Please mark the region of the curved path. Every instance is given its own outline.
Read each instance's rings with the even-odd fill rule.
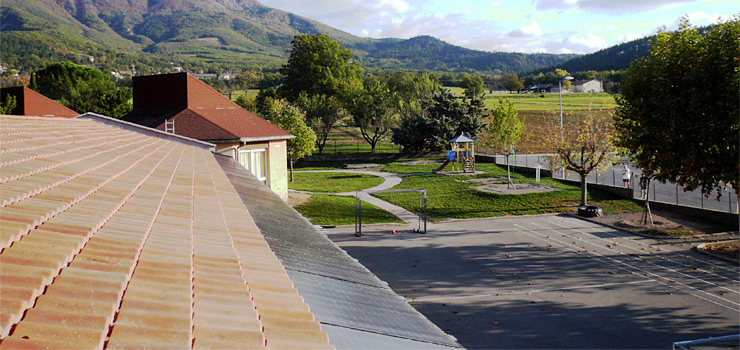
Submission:
[[[301,172],[321,172],[344,173],[353,173],[377,176],[383,178],[384,182],[379,185],[360,191],[359,196],[361,200],[374,205],[391,213],[408,224],[413,225],[417,225],[419,221],[418,215],[406,209],[370,195],[374,192],[387,190],[401,183],[403,177],[399,174],[384,172],[360,170],[347,170],[339,169],[337,170],[317,170],[295,171],[296,173]],[[355,196],[357,192],[353,191],[352,192],[330,193],[334,195],[349,196]],[[296,191],[297,192],[311,193],[312,192]]]

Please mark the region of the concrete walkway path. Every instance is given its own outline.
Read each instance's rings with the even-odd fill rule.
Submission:
[[[361,200],[374,205],[393,214],[408,224],[416,226],[419,222],[419,215],[405,209],[371,195],[371,193],[381,191],[388,190],[401,183],[402,179],[401,175],[393,173],[385,172],[361,170],[346,170],[340,169],[338,170],[317,170],[295,171],[296,172],[321,172],[344,173],[353,173],[377,176],[383,178],[384,182],[376,186],[360,191],[359,196]],[[345,196],[357,196],[356,191],[351,192],[337,193],[330,194]],[[312,193],[304,191],[297,191],[295,192]]]

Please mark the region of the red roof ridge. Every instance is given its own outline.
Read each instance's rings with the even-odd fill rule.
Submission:
[[[4,100],[6,96],[12,96],[16,97],[16,108],[12,111],[20,115],[31,115],[45,117],[59,117],[70,118],[79,115],[79,113],[41,94],[25,86],[17,86],[13,87],[8,87],[0,89]]]
[[[147,134],[151,136],[162,137],[175,141],[197,146],[203,148],[207,148],[213,150],[215,149],[215,145],[207,142],[181,135],[166,132],[153,128],[148,127],[118,119],[109,117],[95,113],[89,112],[88,113],[75,117],[75,119],[89,119],[115,126],[125,129]]]

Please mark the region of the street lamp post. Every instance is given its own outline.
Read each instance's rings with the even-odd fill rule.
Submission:
[[[563,121],[563,115],[562,94],[562,82],[567,80],[569,81],[575,79],[571,76],[566,76],[561,81],[560,79],[558,83],[559,85],[559,93],[560,115],[560,126],[561,138],[561,142],[564,142]]]
[[[562,94],[562,82],[566,80],[568,80],[569,81],[575,79],[571,76],[567,76],[558,82],[559,86],[558,92],[559,92],[560,117],[560,123],[561,143],[565,142],[564,141],[563,118]],[[562,178],[565,179],[565,169],[563,166],[562,171]]]

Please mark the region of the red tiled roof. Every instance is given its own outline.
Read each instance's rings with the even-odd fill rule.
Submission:
[[[197,139],[208,140],[257,139],[283,139],[292,138],[293,136],[277,126],[264,120],[237,106],[228,108],[190,108],[179,113],[170,119],[175,121],[175,134]],[[164,130],[165,125],[161,124],[157,129]]]
[[[138,77],[134,77],[134,110],[124,119],[129,121],[164,130],[164,120],[175,120],[175,133],[181,135],[202,140],[211,140],[256,139],[293,138],[290,133],[242,108],[200,80],[185,73],[170,74]]]
[[[212,154],[205,149],[108,125],[94,120],[0,116],[0,337],[0,348],[277,348],[331,348],[327,336],[296,289]]]
[[[12,110],[11,114],[15,115],[34,116],[41,116],[62,117],[71,118],[80,114],[40,94],[24,86],[0,88],[0,95],[2,95],[2,101],[6,100],[8,95],[16,97],[16,108]]]

